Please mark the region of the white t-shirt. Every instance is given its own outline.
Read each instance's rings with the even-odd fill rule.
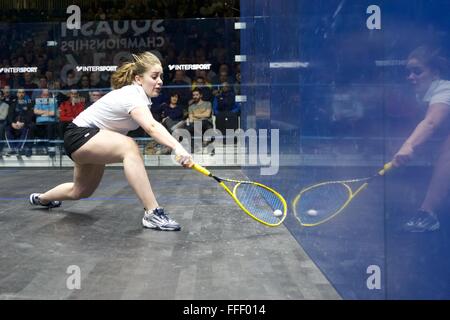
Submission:
[[[433,105],[431,104],[441,103],[446,105],[450,107],[450,81],[444,80],[436,80],[431,83],[431,84],[424,97],[423,96],[423,101],[427,103],[427,105]]]
[[[108,93],[78,115],[73,121],[74,124],[80,127],[87,127],[111,130],[119,133],[126,134],[130,131],[137,129],[140,125],[132,119],[130,112],[136,107],[145,106],[150,107],[152,103],[150,99],[146,94],[141,86],[136,84],[132,84],[112,91]]]

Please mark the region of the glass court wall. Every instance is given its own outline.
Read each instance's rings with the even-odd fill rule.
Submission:
[[[296,1],[267,1],[241,0],[241,22],[245,22],[245,29],[241,29],[241,53],[247,61],[242,63],[242,93],[248,99],[241,118],[243,128],[278,130],[279,151],[279,171],[275,174],[265,175],[250,166],[245,170],[250,177],[269,183],[284,194],[290,205],[286,226],[344,299],[446,299],[450,298],[449,180],[449,121],[446,108],[450,108],[448,73],[450,22],[448,18],[450,3],[444,0],[426,1],[362,1],[350,0]],[[388,172],[384,178],[375,179],[338,214],[324,223],[312,226],[315,216],[301,216],[299,194],[309,186],[325,181],[356,179],[373,175],[396,156],[411,159]],[[339,202],[339,195],[331,192],[316,199],[317,206]],[[438,220],[429,218],[417,209],[432,211]],[[414,150],[409,149],[406,141],[414,141]],[[432,111],[436,117],[426,118]]]

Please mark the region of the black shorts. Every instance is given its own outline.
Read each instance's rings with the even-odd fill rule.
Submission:
[[[73,160],[71,156],[73,152],[77,150],[101,130],[97,128],[79,127],[73,123],[70,123],[67,127],[64,136],[64,147],[67,155]]]

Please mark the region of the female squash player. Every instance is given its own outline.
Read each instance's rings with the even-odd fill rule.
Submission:
[[[74,162],[74,177],[73,182],[63,183],[44,193],[34,193],[30,195],[30,203],[50,208],[59,207],[62,200],[76,200],[88,197],[96,190],[102,178],[106,164],[122,162],[127,180],[140,200],[144,208],[143,226],[148,228],[171,231],[180,229],[180,225],[174,220],[169,217],[159,205],[152,190],[142,157],[137,145],[133,139],[126,136],[127,132],[141,127],[151,136],[160,143],[174,150],[178,162],[187,168],[192,161],[191,156],[181,145],[161,124],[154,120],[150,111],[151,98],[159,95],[162,85],[162,76],[163,70],[160,60],[153,54],[146,52],[138,55],[133,55],[133,61],[123,64],[112,76],[112,84],[113,90],[104,96],[87,109],[78,115],[68,127],[64,135],[64,146],[68,155]]]
[[[446,77],[449,70],[448,60],[442,56],[438,50],[423,46],[416,49],[409,55],[406,66],[409,72],[408,79],[414,87],[417,95],[426,106],[426,115],[403,144],[392,160],[394,167],[399,167],[404,165],[414,157],[418,149],[438,133],[444,138],[438,154],[426,195],[418,211],[403,226],[404,231],[417,232],[424,232],[438,230],[440,225],[436,212],[441,208],[449,193],[450,187],[450,84]]]

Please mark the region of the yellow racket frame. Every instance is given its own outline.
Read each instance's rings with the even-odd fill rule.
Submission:
[[[198,164],[193,164],[191,168],[204,175],[212,178],[218,182],[222,187],[232,198],[243,211],[252,218],[257,221],[267,226],[271,227],[275,227],[281,225],[285,219],[287,215],[287,203],[281,194],[269,187],[260,183],[249,181],[234,180],[230,179],[222,178],[214,176],[210,171]],[[272,193],[282,202],[283,206],[283,215],[277,223],[269,223],[260,219],[250,212],[239,200],[236,195],[237,189],[243,183],[256,185],[265,189]],[[236,183],[232,191],[225,185],[224,181]]]
[[[294,215],[301,225],[305,227],[314,227],[322,224],[332,219],[346,208],[353,199],[363,190],[367,187],[370,181],[374,178],[384,176],[386,172],[392,168],[392,164],[393,163],[389,162],[384,165],[383,169],[379,170],[377,174],[373,176],[366,178],[349,180],[341,181],[332,181],[322,182],[308,187],[302,190],[294,199],[292,204],[293,208]],[[306,223],[302,222],[296,210],[297,204],[300,200],[303,194],[308,191],[315,188],[323,186],[330,184],[340,184],[344,186],[348,192],[348,198],[344,204],[333,214],[325,219],[322,220],[315,223]],[[359,181],[365,181],[362,185],[353,192],[352,188],[346,183],[357,182]]]

